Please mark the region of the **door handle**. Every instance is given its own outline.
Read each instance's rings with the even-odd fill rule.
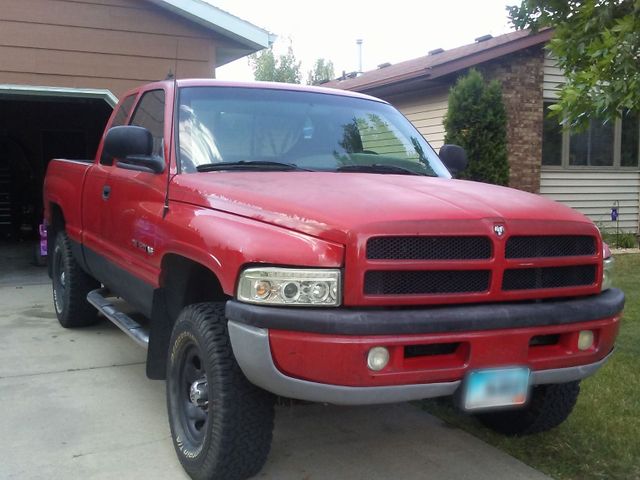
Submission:
[[[102,192],[102,196],[103,200],[108,200],[109,196],[110,196],[111,188],[109,185],[104,185],[103,188]]]

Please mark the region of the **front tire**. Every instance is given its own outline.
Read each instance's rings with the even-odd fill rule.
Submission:
[[[100,287],[100,283],[82,269],[73,256],[69,239],[64,231],[57,233],[52,258],[52,276],[53,296],[55,311],[60,324],[66,328],[72,328],[88,326],[94,324],[98,321],[97,311],[85,298],[90,291]]]
[[[544,432],[556,427],[566,420],[575,406],[580,390],[580,381],[559,384],[539,385],[533,389],[529,403],[523,408],[512,410],[490,412],[477,415],[478,419],[486,426],[499,433],[512,436],[517,435],[526,435]]]
[[[202,303],[186,307],[181,313],[174,327],[170,342],[167,369],[167,402],[169,419],[174,447],[184,470],[194,479],[211,479],[237,480],[249,478],[259,472],[267,459],[271,444],[274,419],[274,396],[250,383],[244,376],[233,355],[228,333],[223,303]]]

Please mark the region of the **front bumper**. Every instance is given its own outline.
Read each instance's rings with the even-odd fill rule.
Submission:
[[[461,380],[434,383],[365,387],[356,387],[318,383],[288,376],[279,371],[273,362],[267,330],[230,321],[228,327],[234,354],[243,372],[251,383],[275,394],[288,398],[341,405],[360,405],[393,403],[452,395],[462,384]],[[595,373],[610,358],[610,352],[605,358],[591,364],[531,372],[531,385],[568,382],[582,379]]]
[[[582,379],[592,374],[605,363],[612,351],[625,298],[621,291],[613,289],[596,296],[570,300],[414,309],[359,310],[347,309],[293,309],[252,306],[231,301],[227,306],[230,339],[236,359],[247,378],[259,387],[285,397],[339,404],[365,404],[388,403],[450,395],[458,389],[467,373],[472,369],[511,366],[528,366],[531,370],[531,384],[560,383]],[[380,372],[372,372],[366,368],[366,355],[371,346],[383,345],[391,351],[390,364]],[[578,331],[593,330],[596,341],[590,349],[581,352],[577,347]],[[433,353],[415,356],[407,354],[409,347],[437,347]],[[539,345],[531,339],[542,339],[551,342]],[[447,346],[447,352],[438,352],[439,346]]]

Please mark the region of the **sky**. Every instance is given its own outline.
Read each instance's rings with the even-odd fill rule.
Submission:
[[[473,42],[475,38],[487,34],[498,35],[512,30],[505,8],[506,4],[516,4],[519,0],[396,0],[380,1],[344,0],[304,1],[282,0],[260,1],[238,0],[207,0],[212,4],[277,35],[278,39],[274,47],[276,53],[285,53],[290,41],[297,59],[302,61],[303,82],[318,57],[333,61],[336,74],[358,70],[358,49],[355,40],[362,39],[362,62],[364,71],[370,70],[385,62],[395,63],[425,55],[431,50],[438,48],[448,49]],[[253,80],[253,74],[246,57],[216,69],[216,77],[225,80]]]

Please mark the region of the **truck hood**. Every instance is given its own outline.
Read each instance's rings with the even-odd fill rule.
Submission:
[[[170,199],[239,215],[343,244],[347,242],[350,235],[358,232],[391,233],[401,231],[414,234],[430,231],[426,224],[433,222],[488,220],[508,223],[517,220],[531,222],[538,221],[592,223],[585,216],[565,206],[539,196],[513,189],[475,182],[418,176],[356,173],[312,172],[215,172],[177,175],[171,180]]]

